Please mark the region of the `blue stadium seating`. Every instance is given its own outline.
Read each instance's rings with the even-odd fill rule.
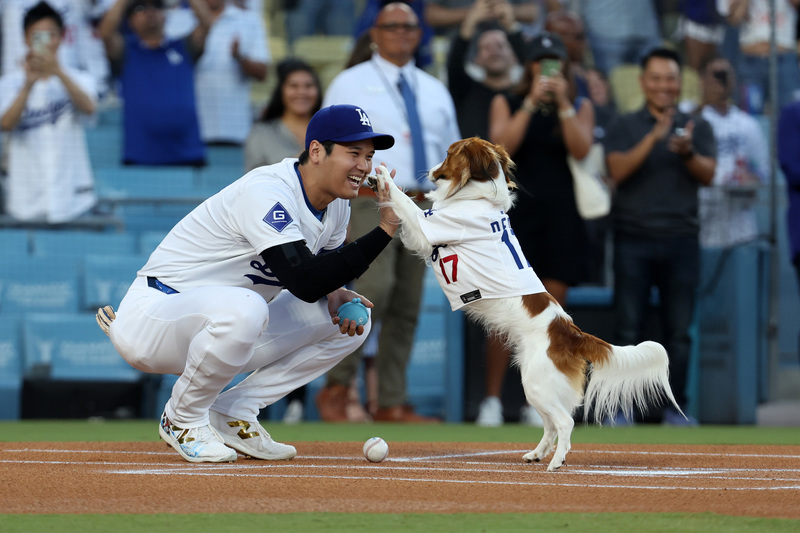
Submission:
[[[79,279],[77,266],[75,261],[63,260],[23,258],[12,263],[0,262],[0,310],[3,314],[35,311],[74,312],[78,310],[79,298]]]
[[[115,213],[123,222],[127,232],[140,235],[146,232],[159,232],[165,234],[190,212],[196,207],[194,203],[178,203],[172,204],[159,201],[155,203],[147,203],[127,204],[119,206]]]
[[[84,276],[82,306],[86,311],[93,311],[105,305],[111,305],[116,308],[135,278],[137,272],[146,262],[149,257],[140,255],[125,255],[121,256],[101,255],[90,255],[85,258],[84,265]]]
[[[35,372],[41,375],[45,371],[36,369],[49,369],[49,378],[56,380],[92,380],[133,382],[142,378],[142,373],[134,369],[118,354],[109,340],[97,325],[94,314],[69,314],[53,313],[43,314],[33,313],[25,316],[23,325],[25,354],[25,368],[27,372]]]
[[[209,167],[220,166],[235,167],[239,169],[240,175],[244,165],[244,151],[242,147],[236,146],[207,146],[207,161]]]
[[[141,233],[140,237],[139,250],[141,254],[149,256],[161,242],[168,233],[168,229],[161,231],[148,231]]]
[[[29,254],[29,236],[27,230],[19,229],[2,229],[0,232],[0,249],[4,255],[12,255],[15,257],[21,257]]]
[[[219,165],[208,166],[200,170],[199,175],[200,184],[204,190],[216,192],[221,190],[240,178],[245,174],[241,165]]]
[[[0,419],[19,419],[21,410],[21,395],[23,358],[20,343],[20,333],[19,320],[14,317],[3,315],[0,325]]]
[[[127,233],[104,233],[75,231],[43,230],[32,231],[32,256],[37,257],[81,257],[91,254],[108,254],[112,255],[133,254],[137,252],[137,240],[134,235]]]
[[[101,199],[117,202],[135,202],[172,201],[179,200],[191,202],[199,198],[205,197],[204,193],[195,181],[195,169],[188,167],[159,167],[128,166],[122,167],[96,168],[95,177],[98,194]]]
[[[91,164],[94,169],[120,166],[122,157],[122,130],[120,125],[110,125],[99,124],[94,127],[86,128],[85,132],[89,156]]]

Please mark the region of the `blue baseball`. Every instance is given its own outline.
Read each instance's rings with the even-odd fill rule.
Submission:
[[[354,322],[358,325],[365,325],[369,319],[369,315],[366,307],[361,302],[361,298],[353,298],[353,300],[345,303],[339,307],[337,315],[341,320],[348,319]]]

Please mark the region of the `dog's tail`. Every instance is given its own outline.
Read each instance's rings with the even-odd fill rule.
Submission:
[[[677,410],[683,414],[674,397],[669,384],[668,357],[666,350],[661,344],[651,341],[646,341],[634,346],[610,346],[611,352],[608,357],[601,358],[593,363],[588,385],[584,398],[584,420],[588,419],[589,406],[594,404],[595,420],[613,419],[619,412],[632,421],[634,404],[644,411],[651,402],[659,402],[665,397]]]

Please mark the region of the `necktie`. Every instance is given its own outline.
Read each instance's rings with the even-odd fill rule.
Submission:
[[[428,167],[426,162],[425,149],[423,138],[422,129],[417,108],[415,94],[401,72],[399,79],[398,85],[405,104],[411,136],[414,160],[414,167],[415,177],[418,182],[426,182]]]

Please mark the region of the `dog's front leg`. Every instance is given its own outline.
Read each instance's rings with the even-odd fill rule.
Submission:
[[[432,252],[433,248],[421,229],[418,219],[421,211],[417,204],[402,191],[394,182],[385,166],[381,165],[376,168],[376,187],[382,189],[388,185],[390,197],[389,205],[400,220],[401,224],[400,231],[401,240],[405,246],[424,259],[428,258]]]

